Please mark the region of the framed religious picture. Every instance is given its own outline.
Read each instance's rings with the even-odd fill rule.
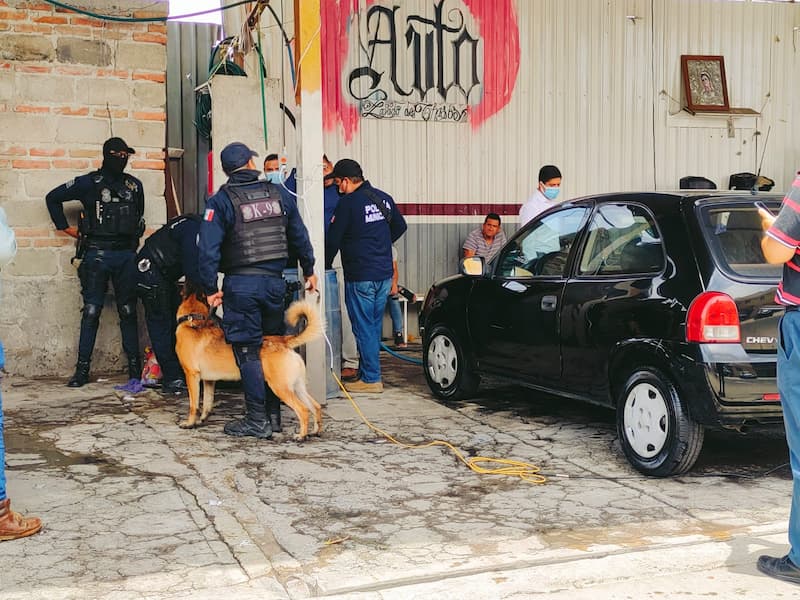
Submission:
[[[687,107],[692,112],[726,112],[730,111],[724,62],[723,56],[703,55],[681,55],[682,74]]]

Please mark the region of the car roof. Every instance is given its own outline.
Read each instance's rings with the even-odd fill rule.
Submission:
[[[723,200],[730,201],[741,201],[757,199],[766,200],[782,200],[782,195],[774,193],[758,192],[754,193],[747,190],[681,190],[677,191],[653,192],[630,192],[608,193],[581,197],[568,201],[572,203],[601,203],[636,202],[651,206],[658,206],[662,207],[690,203],[699,205],[715,203]]]

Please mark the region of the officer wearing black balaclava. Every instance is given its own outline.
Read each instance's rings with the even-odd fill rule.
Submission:
[[[78,177],[52,190],[46,197],[47,207],[56,229],[78,240],[76,257],[81,259],[78,274],[81,284],[83,304],[76,371],[66,385],[79,388],[88,382],[91,358],[109,279],[112,283],[119,317],[123,348],[127,356],[129,378],[139,380],[141,376],[141,359],[139,351],[136,306],[136,251],[140,237],[144,230],[144,195],[141,181],[124,172],[129,156],[135,153],[121,138],[112,137],[103,144],[103,163],[99,170]],[[62,205],[68,201],[79,201],[82,205],[78,226],[69,226]]]

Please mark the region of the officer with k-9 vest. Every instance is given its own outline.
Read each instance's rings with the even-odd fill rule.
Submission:
[[[185,376],[176,354],[176,313],[181,299],[177,283],[184,276],[187,283],[199,284],[200,278],[198,268],[198,245],[201,216],[194,213],[175,217],[147,238],[137,257],[137,288],[144,307],[147,327],[153,350],[162,371],[162,393],[167,394],[178,394],[186,391]]]
[[[240,371],[245,400],[246,416],[242,419],[227,423],[224,428],[225,434],[269,439],[274,430],[280,430],[280,401],[265,383],[260,354],[263,336],[285,333],[284,304],[286,281],[281,277],[289,255],[298,257],[308,291],[316,291],[317,280],[314,271],[314,256],[307,230],[300,216],[295,200],[275,184],[259,179],[260,173],[252,158],[258,155],[241,142],[234,142],[222,149],[220,156],[222,167],[229,180],[207,202],[200,230],[199,247],[199,269],[202,286],[211,307],[224,304],[223,327],[226,340],[232,345],[236,361]],[[225,274],[222,291],[218,290],[218,270]]]
[[[144,230],[144,195],[141,181],[124,172],[129,156],[135,153],[121,138],[113,137],[104,142],[102,167],[98,170],[73,179],[49,192],[46,197],[46,204],[56,229],[78,240],[76,258],[82,259],[78,271],[81,284],[83,304],[76,370],[67,385],[71,387],[80,387],[88,382],[90,365],[108,282],[112,282],[118,312],[123,348],[127,356],[129,378],[138,380],[141,376],[141,359],[139,351],[136,306],[136,251],[140,237]],[[82,204],[78,227],[69,226],[63,210],[63,202],[78,201]]]

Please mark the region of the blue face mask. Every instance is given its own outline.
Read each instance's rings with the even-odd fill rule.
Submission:
[[[272,183],[279,186],[282,182],[281,171],[273,171],[271,172],[265,173],[266,179],[269,183]]]
[[[543,193],[545,197],[549,200],[555,200],[558,196],[560,192],[560,187],[549,187],[545,186]]]

